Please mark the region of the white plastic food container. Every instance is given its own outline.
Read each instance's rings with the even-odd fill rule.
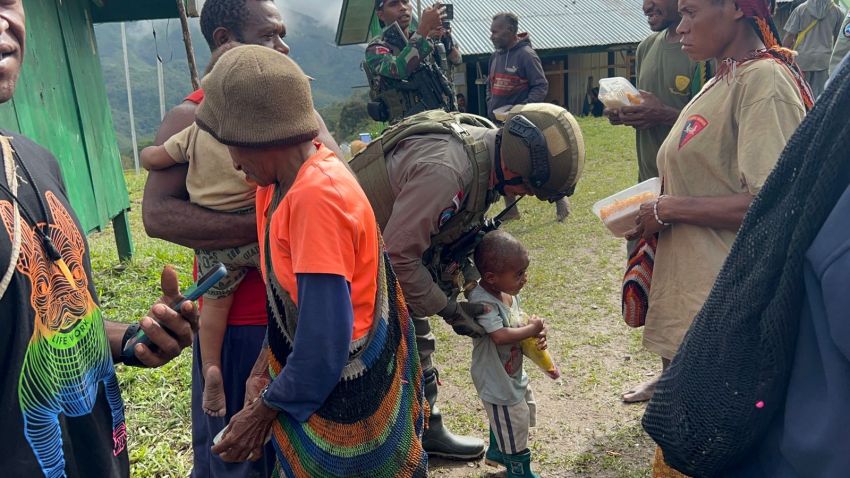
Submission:
[[[507,118],[508,114],[515,105],[506,105],[501,107],[500,107],[493,110],[493,115],[497,121],[504,122]]]
[[[626,79],[622,77],[614,77],[612,78],[600,79],[599,84],[599,98],[607,108],[619,108],[625,106],[641,104],[643,101],[638,90]]]
[[[661,180],[655,177],[599,201],[592,208],[593,212],[598,216],[615,237],[624,237],[626,233],[635,228],[635,220],[641,204],[653,201],[661,194]]]

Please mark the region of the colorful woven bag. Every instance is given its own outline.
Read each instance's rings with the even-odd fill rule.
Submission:
[[[653,270],[655,253],[657,246],[657,236],[653,236],[648,240],[640,239],[636,247],[629,257],[628,266],[624,277],[622,295],[622,307],[623,319],[628,326],[635,328],[642,327],[645,323],[648,307],[648,301]]]
[[[351,343],[348,362],[337,385],[325,402],[306,422],[299,422],[286,413],[279,414],[272,427],[272,435],[277,461],[274,477],[310,478],[341,477],[397,478],[417,478],[427,476],[427,456],[422,447],[421,438],[428,419],[428,405],[425,399],[421,368],[415,343],[415,332],[402,293],[381,241],[380,262],[378,268],[374,323],[369,334]],[[265,263],[267,269],[269,368],[272,379],[280,374],[292,349],[298,317],[297,306],[275,277],[271,259],[267,257]],[[266,251],[270,250],[266,229]]]

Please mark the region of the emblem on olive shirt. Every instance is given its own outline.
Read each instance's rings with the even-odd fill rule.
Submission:
[[[691,78],[683,75],[676,75],[674,82],[674,87],[670,89],[672,93],[677,95],[684,96],[689,95],[690,93]]]
[[[679,146],[678,149],[680,150],[702,131],[708,126],[709,122],[703,117],[699,115],[694,115],[689,117],[681,133]]]

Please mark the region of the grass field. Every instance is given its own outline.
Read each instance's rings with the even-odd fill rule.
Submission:
[[[531,364],[526,364],[538,403],[538,420],[530,439],[536,471],[546,477],[648,477],[653,445],[639,425],[644,406],[621,404],[620,392],[652,375],[659,366],[657,359],[641,349],[640,332],[627,328],[620,318],[619,291],[625,257],[624,241],[611,237],[589,209],[595,201],[633,184],[637,175],[633,133],[630,129],[612,127],[601,119],[582,119],[581,123],[587,146],[587,161],[582,179],[572,201],[573,212],[565,224],[555,222],[554,207],[528,198],[520,202],[523,218],[503,226],[527,245],[531,255],[530,278],[522,294],[526,311],[549,319],[549,348],[562,371],[562,379],[550,381]],[[137,370],[119,366],[119,376],[126,404],[133,477],[186,477],[191,469],[190,398],[190,350],[160,370]],[[145,236],[139,207],[145,177],[128,172],[127,179],[133,210],[131,216],[136,252],[133,262],[119,264],[111,230],[90,237],[96,281],[107,318],[123,321],[135,321],[158,295],[159,272],[164,264],[175,264],[185,285],[190,283],[192,251]],[[468,371],[471,341],[453,334],[448,326],[435,319],[438,347],[436,358],[443,382],[439,399],[449,426],[456,432],[487,437],[486,417],[475,393]],[[460,464],[432,463],[432,476],[457,477],[489,476],[498,470],[479,463]]]

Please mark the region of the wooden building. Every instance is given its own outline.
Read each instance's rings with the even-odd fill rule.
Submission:
[[[597,86],[600,79],[619,75],[634,80],[634,53],[637,46],[650,32],[642,10],[642,0],[543,0],[527,1],[505,0],[453,0],[454,9],[453,34],[464,54],[464,64],[454,72],[453,79],[458,92],[466,95],[469,112],[485,113],[485,96],[489,59],[494,50],[490,40],[490,26],[493,15],[504,10],[519,15],[521,32],[529,32],[532,44],[543,62],[550,85],[548,101],[564,106],[575,114],[581,114],[589,88]],[[344,0],[337,33],[337,44],[364,43],[379,32],[374,14],[374,0]]]

